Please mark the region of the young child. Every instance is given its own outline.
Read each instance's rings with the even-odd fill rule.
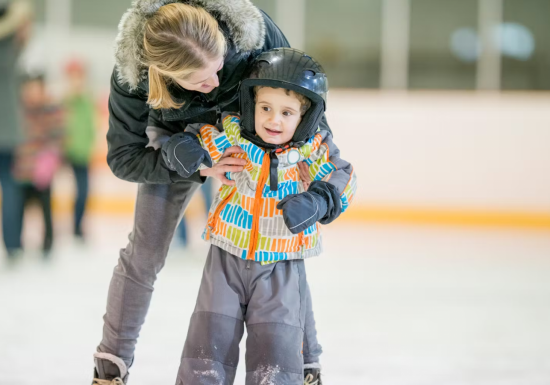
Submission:
[[[82,223],[85,215],[85,211],[88,198],[89,182],[89,170],[95,146],[96,128],[96,108],[92,93],[87,88],[87,69],[84,62],[74,58],[65,65],[65,73],[68,85],[64,101],[66,116],[66,135],[64,143],[64,157],[73,170],[76,184],[76,198],[74,202],[73,221],[73,233],[76,239],[85,240]]]
[[[314,60],[299,50],[280,48],[260,54],[254,63],[250,75],[241,84],[241,119],[235,115],[225,115],[219,128],[209,125],[194,124],[187,127],[184,133],[174,135],[161,147],[167,165],[182,175],[191,175],[203,165],[208,166],[220,159],[225,149],[236,144],[245,151],[237,155],[248,161],[243,172],[230,174],[229,178],[236,182],[234,186],[222,186],[211,207],[204,239],[211,243],[194,312],[191,319],[178,376],[178,385],[213,384],[233,384],[239,357],[239,343],[247,323],[246,385],[263,384],[321,384],[318,370],[304,371],[302,354],[305,308],[306,276],[303,259],[319,255],[322,247],[319,223],[326,224],[337,218],[350,204],[356,189],[356,177],[351,165],[340,158],[330,132],[317,130],[326,108],[327,81],[323,68]],[[298,162],[306,162],[312,182],[306,192],[299,177]]]
[[[40,203],[43,213],[45,229],[42,250],[45,257],[49,256],[53,241],[53,228],[51,206],[51,184],[55,173],[60,165],[62,143],[64,131],[62,110],[59,105],[52,102],[46,92],[44,78],[41,74],[26,77],[22,85],[22,101],[24,113],[25,141],[17,148],[14,167],[14,176],[22,185],[24,203],[25,207],[33,198]]]

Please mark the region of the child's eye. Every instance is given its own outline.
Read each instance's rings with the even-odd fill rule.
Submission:
[[[285,116],[291,116],[292,114],[292,113],[288,111],[284,111],[283,114]]]
[[[269,111],[269,107],[264,107],[266,106],[262,107],[262,110],[268,112]]]

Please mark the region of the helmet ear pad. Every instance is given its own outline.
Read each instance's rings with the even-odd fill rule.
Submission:
[[[266,148],[276,148],[277,146],[272,144],[266,143],[256,136],[255,125],[255,103],[254,86],[261,86],[288,89],[305,96],[309,98],[311,102],[311,106],[301,118],[301,120],[292,138],[292,142],[296,144],[303,143],[316,133],[325,109],[325,102],[318,94],[293,84],[276,80],[258,79],[245,79],[241,85],[241,118],[242,132],[246,139],[253,141],[256,144]],[[261,143],[256,143],[256,141],[261,141]]]

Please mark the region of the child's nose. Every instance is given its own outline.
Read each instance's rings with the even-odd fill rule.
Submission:
[[[279,115],[275,113],[271,113],[268,120],[270,124],[274,125],[278,125],[280,123],[280,119]]]

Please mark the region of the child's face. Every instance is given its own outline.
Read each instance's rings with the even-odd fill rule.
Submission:
[[[40,81],[34,80],[25,82],[22,86],[21,93],[23,102],[26,106],[30,107],[35,106],[41,104],[44,98],[44,85]]]
[[[287,95],[285,89],[264,87],[258,90],[256,95],[255,112],[255,130],[257,134],[264,142],[277,145],[285,144],[291,140],[301,120],[301,103],[296,97],[291,94]]]

